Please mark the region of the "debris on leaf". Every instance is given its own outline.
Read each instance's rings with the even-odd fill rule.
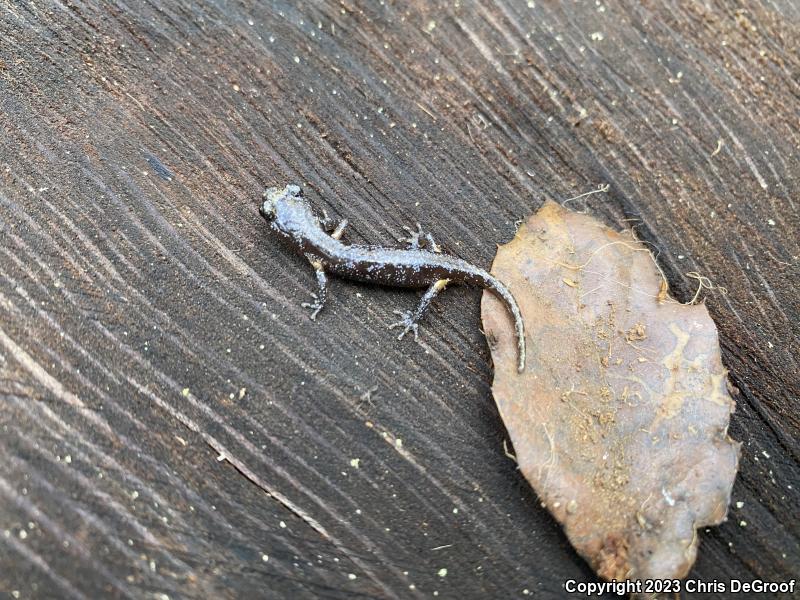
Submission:
[[[495,367],[493,395],[513,443],[520,469],[554,517],[563,525],[570,542],[604,579],[672,579],[686,576],[696,557],[699,528],[724,521],[738,462],[739,445],[728,437],[727,430],[734,403],[728,392],[715,326],[704,305],[683,305],[668,297],[665,282],[648,249],[629,233],[619,233],[590,218],[549,201],[520,228],[514,240],[498,249],[492,272],[509,287],[520,305],[527,333],[528,355],[526,372],[517,374],[513,328],[501,303],[488,293],[482,299],[482,316]]]

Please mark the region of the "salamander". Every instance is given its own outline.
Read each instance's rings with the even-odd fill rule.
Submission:
[[[306,258],[315,270],[318,287],[313,302],[303,302],[302,306],[311,310],[310,317],[313,321],[325,305],[327,294],[327,272],[357,281],[407,288],[428,288],[414,311],[393,311],[402,318],[388,327],[403,327],[397,338],[401,339],[409,332],[413,332],[416,341],[418,334],[418,323],[434,298],[450,284],[467,284],[490,290],[502,300],[514,321],[518,351],[518,371],[523,372],[525,364],[525,337],[523,320],[516,301],[506,286],[486,271],[459,258],[443,254],[431,235],[423,233],[418,224],[416,232],[405,226],[409,234],[407,249],[397,249],[367,245],[345,244],[341,239],[347,224],[347,219],[335,224],[326,214],[318,216],[304,197],[299,186],[289,184],[282,189],[273,187],[264,192],[260,212],[272,230],[295,251]]]

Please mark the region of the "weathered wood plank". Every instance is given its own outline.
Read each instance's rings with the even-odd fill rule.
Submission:
[[[333,281],[334,296],[316,324],[299,305],[315,287],[308,267],[268,236],[255,208],[263,186],[298,181],[319,206],[350,221],[349,238],[385,244],[413,221],[424,222],[448,251],[485,266],[516,223],[548,197],[561,202],[606,183],[610,191],[569,202],[652,242],[675,295],[688,302],[697,288],[694,271],[728,290],[707,293],[732,379],[741,392],[730,433],[745,444],[730,522],[705,534],[693,578],[787,578],[800,568],[798,400],[798,160],[800,11],[794,2],[764,2],[741,9],[732,3],[614,2],[379,3],[229,2],[4,3],[0,16],[0,417],[0,589],[29,597],[429,597],[563,596],[563,580],[593,578],[501,450],[506,433],[491,402],[489,356],[478,326],[478,293],[449,291],[425,320],[421,344],[397,343],[386,329],[392,310],[415,302],[414,294]]]

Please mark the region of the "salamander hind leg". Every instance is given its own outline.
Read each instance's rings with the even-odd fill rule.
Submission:
[[[311,320],[315,320],[318,314],[324,306],[327,298],[327,278],[322,263],[314,257],[308,256],[309,261],[315,270],[318,286],[318,290],[317,294],[311,294],[315,301],[310,303],[304,302],[300,305],[304,308],[308,308],[312,309],[310,316]]]
[[[401,340],[409,331],[413,332],[415,341],[418,340],[418,322],[422,317],[434,298],[446,287],[449,282],[448,278],[437,281],[429,287],[417,307],[412,311],[394,311],[394,313],[402,316],[401,320],[390,325],[389,330],[398,327],[404,327],[397,339]]]
[[[415,231],[407,226],[403,226],[403,229],[408,232],[409,237],[400,239],[399,241],[408,243],[407,248],[411,250],[418,250],[424,248],[426,248],[432,252],[441,253],[441,249],[435,241],[430,233],[423,233],[420,223],[416,223],[417,230]]]
[[[389,329],[392,329],[396,327],[404,327],[403,331],[398,335],[397,339],[401,341],[408,331],[413,331],[415,341],[418,341],[418,325],[414,320],[412,311],[403,311],[395,310],[393,313],[401,316],[401,321],[396,322],[389,325]]]

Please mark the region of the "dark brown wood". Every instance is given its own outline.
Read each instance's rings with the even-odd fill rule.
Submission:
[[[447,250],[486,267],[519,220],[550,198],[562,202],[607,183],[609,191],[567,202],[651,242],[676,297],[691,301],[702,274],[718,289],[703,292],[720,332],[724,361],[739,392],[730,431],[744,446],[729,522],[704,533],[693,579],[786,579],[800,572],[798,301],[800,142],[800,8],[791,0],[738,4],[727,2],[320,2],[3,3],[0,16],[0,591],[24,598],[324,597],[447,598],[564,597],[563,580],[593,578],[502,450],[505,431],[490,397],[491,366],[479,323],[479,293],[462,289],[445,293],[423,323],[421,343],[397,342],[387,328],[393,309],[413,306],[416,295],[333,280],[331,302],[315,324],[299,305],[316,286],[309,267],[268,236],[256,206],[264,186],[299,182],[316,205],[350,222],[349,240],[388,243],[407,225],[420,220]]]

